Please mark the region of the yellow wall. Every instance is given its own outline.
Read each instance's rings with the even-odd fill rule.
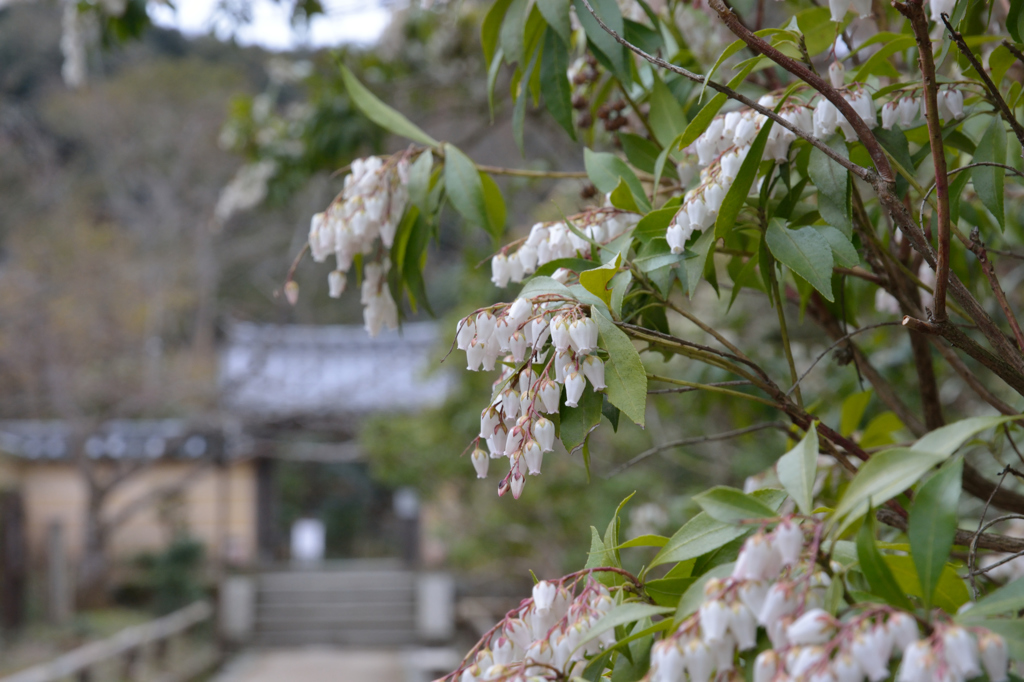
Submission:
[[[256,477],[252,461],[235,462],[222,471],[210,466],[194,479],[182,495],[180,505],[152,504],[114,531],[110,541],[111,557],[118,559],[129,558],[142,551],[162,549],[172,534],[170,523],[160,517],[175,519],[187,528],[189,535],[205,543],[209,558],[222,558],[222,546],[227,540],[229,560],[246,564],[256,556]],[[62,523],[70,559],[78,558],[83,541],[86,501],[86,486],[76,468],[69,464],[24,462],[18,466],[17,483],[11,486],[11,475],[3,476],[6,486],[19,488],[23,495],[30,552],[33,558],[43,558],[49,525],[57,519]],[[117,487],[106,504],[105,513],[108,518],[149,490],[175,484],[192,469],[194,463],[167,461],[153,464],[150,469],[136,474]]]

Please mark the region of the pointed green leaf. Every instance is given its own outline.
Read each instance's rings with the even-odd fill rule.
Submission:
[[[681,105],[656,72],[653,77],[654,81],[649,99],[650,107],[649,122],[659,143],[664,147],[669,147],[674,139],[685,130],[687,121]]]
[[[619,626],[671,612],[672,608],[656,606],[634,602],[630,602],[617,605],[602,617],[587,631],[586,636],[581,639],[577,649],[596,638],[605,632]]]
[[[852,218],[851,183],[848,171],[816,148],[811,148],[807,169],[809,178],[818,191],[817,197],[819,212],[825,222],[839,229],[848,237],[852,237]],[[834,136],[829,146],[842,156],[848,159],[848,154],[845,144],[840,137]]]
[[[647,377],[639,355],[628,336],[617,327],[610,319],[599,313],[593,316],[599,325],[599,345],[608,352],[609,358],[605,366],[608,401],[639,426],[644,427],[647,390]]]
[[[754,183],[762,158],[769,134],[774,122],[769,119],[755,138],[750,147],[733,182],[730,186],[724,197],[715,222],[714,231],[716,238],[725,237],[736,224],[736,220],[747,198]]]
[[[849,238],[836,228],[828,225],[814,225],[813,227],[824,237],[831,247],[835,263],[841,266],[852,268],[860,263],[860,258],[858,252]]]
[[[541,91],[547,108],[556,122],[563,127],[574,141],[576,136],[572,120],[571,87],[567,74],[568,64],[568,54],[566,44],[562,42],[557,32],[549,27],[545,33],[540,74]]]
[[[500,236],[504,225],[492,225],[491,220],[492,215],[499,217],[493,194],[496,186],[487,190],[492,196],[490,201],[492,208],[488,211],[488,199],[485,193],[483,175],[477,169],[472,160],[451,144],[445,144],[445,186],[449,199],[456,210],[469,222],[483,229],[496,238]],[[500,191],[497,196],[500,200]]]
[[[1005,169],[991,166],[981,166],[973,169],[973,183],[976,191],[983,204],[995,217],[1001,230],[1005,227],[1004,204],[1004,191]],[[1005,164],[1007,141],[1005,127],[1001,118],[993,116],[990,123],[977,147],[974,157],[974,162],[989,162]]]
[[[700,505],[704,512],[716,520],[730,524],[737,524],[743,520],[762,518],[771,518],[776,515],[775,511],[755,498],[737,489],[725,486],[717,486],[693,497],[693,501]]]
[[[586,289],[603,300],[611,308],[611,292],[608,288],[608,284],[617,273],[621,264],[621,254],[618,254],[614,261],[597,268],[590,269],[579,274],[579,282]]]
[[[859,566],[874,594],[894,606],[908,610],[912,607],[903,590],[893,575],[875,543],[873,527],[873,523],[865,522],[858,533],[856,541]]]
[[[946,455],[951,455],[968,440],[982,431],[999,426],[1005,423],[1021,419],[1024,415],[1011,415],[1009,416],[994,416],[969,418],[958,421],[930,432],[918,440],[910,449]]]
[[[392,133],[424,145],[436,147],[439,143],[400,113],[383,102],[358,81],[347,67],[341,64],[340,69],[345,87],[354,104],[365,116],[378,125]]]
[[[1009,614],[1015,614],[1024,607],[1024,578],[1019,578],[995,590],[976,602],[973,606],[956,619],[961,622],[972,622],[988,617]]]
[[[933,605],[944,610],[949,614],[955,614],[961,606],[969,601],[969,593],[965,582],[957,573],[951,565],[947,564],[939,577],[932,599]],[[923,598],[922,592],[913,560],[910,556],[893,555],[889,554],[884,556],[885,561],[905,594]]]
[[[578,406],[574,408],[566,406],[563,397],[559,411],[560,423],[560,438],[567,451],[571,453],[583,444],[589,434],[601,422],[603,398],[600,393],[596,393],[588,386],[578,402]]]
[[[818,452],[819,448],[817,430],[812,426],[796,446],[780,458],[776,466],[777,474],[780,482],[789,495],[793,498],[801,512],[805,514],[811,514],[813,510],[813,488],[816,475]]]
[[[618,185],[621,179],[627,184],[633,194],[638,206],[645,212],[650,209],[643,187],[633,171],[619,158],[613,154],[605,152],[593,152],[588,148],[584,148],[584,161],[587,174],[591,181],[599,191],[606,194],[612,192]]]
[[[679,209],[679,206],[668,208],[663,208],[649,213],[640,220],[634,232],[634,237],[645,243],[650,241],[655,238],[664,237],[669,226]]]
[[[946,464],[933,476],[919,488],[910,511],[908,530],[912,555],[919,579],[925,607],[930,608],[933,594],[952,548],[957,524],[957,505],[960,497],[963,459],[959,458]]]
[[[849,395],[843,402],[841,410],[840,425],[840,433],[844,436],[851,436],[860,424],[872,394],[872,390],[867,390]]]
[[[624,84],[631,83],[630,71],[625,48],[601,27],[581,0],[573,0],[579,21],[588,39],[610,66],[615,76]],[[590,4],[603,22],[619,36],[624,36],[624,22],[616,0],[590,0]]]
[[[537,0],[537,6],[547,23],[558,35],[565,46],[571,44],[571,26],[569,8],[570,0]]]
[[[834,301],[832,290],[832,275],[833,263],[832,248],[826,239],[812,227],[805,227],[795,230],[787,228],[782,220],[774,218],[770,221],[766,234],[765,241],[773,256],[780,262],[788,267],[818,290],[829,301]]]
[[[913,485],[925,474],[948,457],[946,453],[935,453],[903,448],[895,448],[873,454],[861,467],[837,504],[833,516],[835,520],[840,522],[838,535],[852,523],[866,514],[870,504],[880,506]]]

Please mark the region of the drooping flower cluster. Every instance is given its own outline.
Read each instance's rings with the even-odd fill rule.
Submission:
[[[709,580],[705,587],[705,598],[698,611],[669,636],[653,647],[650,682],[704,682],[730,674],[736,667],[736,654],[757,647],[757,627],[764,627],[772,646],[755,657],[752,674],[753,682],[776,682],[800,680],[811,682],[880,682],[889,678],[891,661],[901,656],[897,682],[921,682],[936,680],[963,682],[981,674],[982,666],[992,682],[1007,680],[1008,658],[1005,640],[987,630],[940,623],[922,640],[915,617],[891,607],[871,605],[840,620],[826,611],[824,601],[832,579],[814,564],[813,555],[817,553],[817,534],[806,552],[804,531],[796,520],[785,519],[770,533],[760,532],[745,541],[730,578]]]
[[[923,98],[914,98],[911,94],[894,100],[883,105],[881,113],[882,127],[887,130],[898,122],[901,128],[908,129],[925,121],[925,102]],[[937,94],[938,113],[941,120],[945,122],[962,119],[964,115],[964,98],[961,92],[951,87],[947,87],[940,90]]]
[[[573,595],[581,580],[568,577],[556,582],[541,581],[534,586],[532,599],[525,599],[518,608],[511,612],[481,640],[459,670],[444,678],[459,682],[476,682],[486,680],[507,680],[511,682],[525,682],[529,680],[566,679],[582,674],[587,659],[615,642],[614,629],[607,630],[588,640],[588,635],[596,623],[614,607],[615,601],[607,588],[589,576],[578,594]]]
[[[749,109],[728,112],[715,118],[704,132],[687,150],[698,155],[698,164],[702,167],[699,185],[684,195],[682,205],[668,229],[666,237],[673,253],[682,253],[687,242],[694,232],[702,232],[714,224],[723,200],[733,183],[750,149],[751,144],[767,120],[765,116]],[[788,157],[790,145],[796,138],[796,134],[781,126],[773,126],[766,141],[765,156],[783,161]],[[810,132],[812,125],[811,109],[800,104],[785,105],[779,115],[800,130]],[[772,95],[766,95],[759,100],[759,104],[767,108],[774,108],[778,102]]]
[[[336,260],[336,269],[328,275],[330,297],[339,298],[345,289],[347,273],[358,253],[368,257],[381,252],[374,260],[365,263],[361,299],[364,309],[364,323],[370,336],[376,336],[383,327],[396,328],[398,322],[397,307],[388,288],[386,275],[391,266],[386,251],[391,247],[408,200],[408,159],[403,155],[389,158],[370,157],[353,161],[350,174],[345,178],[343,191],[326,210],[312,217],[309,235],[310,252],[315,262],[323,262],[332,254]]]
[[[492,282],[499,287],[505,287],[509,282],[520,283],[527,276],[535,272],[538,267],[555,260],[574,257],[590,258],[592,246],[588,239],[601,244],[612,241],[638,222],[640,215],[607,207],[587,211],[574,216],[570,220],[575,228],[589,239],[583,238],[570,229],[565,222],[536,223],[531,229],[530,234],[517,250],[509,252],[506,248],[492,258]]]
[[[597,357],[598,327],[577,302],[557,295],[545,294],[530,299],[518,298],[512,303],[482,310],[460,321],[457,329],[456,346],[466,352],[468,370],[494,370],[499,358],[503,358],[501,374],[495,382],[494,398],[481,414],[481,430],[471,459],[480,479],[486,476],[491,458],[509,457],[511,469],[499,486],[499,495],[510,489],[517,500],[523,489],[526,474],[540,474],[543,453],[552,451],[555,437],[554,424],[542,414],[558,413],[563,385],[566,406],[577,407],[588,380],[595,391],[605,389],[604,362]],[[479,445],[480,438],[488,445],[489,457]]]

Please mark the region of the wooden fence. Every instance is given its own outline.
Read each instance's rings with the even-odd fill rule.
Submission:
[[[220,660],[219,648],[212,634],[208,646],[187,646],[183,640],[188,631],[212,620],[214,610],[208,602],[198,601],[180,610],[150,622],[128,628],[107,639],[82,646],[46,663],[40,664],[0,679],[0,682],[104,682],[108,680],[127,680],[131,682],[187,682],[213,668]]]

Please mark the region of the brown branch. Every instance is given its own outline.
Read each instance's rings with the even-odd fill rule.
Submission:
[[[977,536],[977,547],[1007,553],[1014,553],[1024,551],[1024,539],[997,534],[983,533]],[[888,525],[903,531],[907,530],[907,521],[888,509],[880,509],[875,513],[878,520]],[[954,539],[954,544],[965,547],[969,547],[975,537],[975,533],[963,530],[957,530]]]
[[[1000,93],[998,88],[986,71],[984,67],[970,49],[964,40],[962,34],[955,30],[949,21],[948,14],[942,13],[941,18],[950,36],[961,52],[971,64],[982,80],[983,84],[989,95],[990,100],[996,106],[1002,117],[1010,126],[1023,148],[1024,146],[1024,128],[1015,117]]]
[[[919,63],[925,86],[923,93],[926,107],[926,121],[935,175],[936,192],[938,201],[937,222],[937,236],[938,248],[933,316],[935,322],[942,323],[948,319],[945,302],[949,278],[950,220],[948,179],[941,124],[937,101],[938,85],[936,78],[931,39],[928,32],[928,22],[923,9],[923,0],[908,0],[903,3],[892,3],[910,22],[918,45]]]
[[[1005,415],[1013,415],[1019,412],[993,394],[963,362],[952,348],[944,343],[938,338],[933,336],[929,338],[935,347],[950,366],[968,385],[980,398]]]
[[[869,154],[879,177],[887,183],[893,183],[896,179],[883,149],[866,124],[855,111],[850,103],[829,83],[812,71],[804,64],[786,55],[756,36],[744,26],[739,17],[720,0],[708,0],[709,6],[714,9],[729,29],[756,53],[764,55],[812,87],[833,104],[848,121]],[[865,168],[866,174],[857,173],[863,180],[870,181],[872,173]]]
[[[800,129],[771,110],[726,86],[652,55],[626,40],[605,24],[592,6],[589,0],[581,0],[602,29],[610,35],[619,43],[650,63],[680,75],[696,83],[702,84],[739,102],[765,116],[811,144],[837,163],[866,181],[870,181],[874,175],[871,171],[856,164],[842,156],[815,136]]]
[[[1011,308],[995,272],[993,264],[988,257],[984,244],[980,238],[980,231],[976,225],[971,231],[970,240],[970,250],[974,253],[982,267],[983,271],[988,279],[992,290],[1013,332],[1019,348],[1024,352],[1024,334]]]
[[[990,481],[974,466],[965,461],[963,473],[963,489],[969,493],[980,499],[991,499],[991,504],[1007,511],[1024,514],[1024,495],[1005,489]]]
[[[1015,56],[1017,60],[1024,64],[1024,54],[1011,43],[1007,40],[1003,40],[1002,45]]]

